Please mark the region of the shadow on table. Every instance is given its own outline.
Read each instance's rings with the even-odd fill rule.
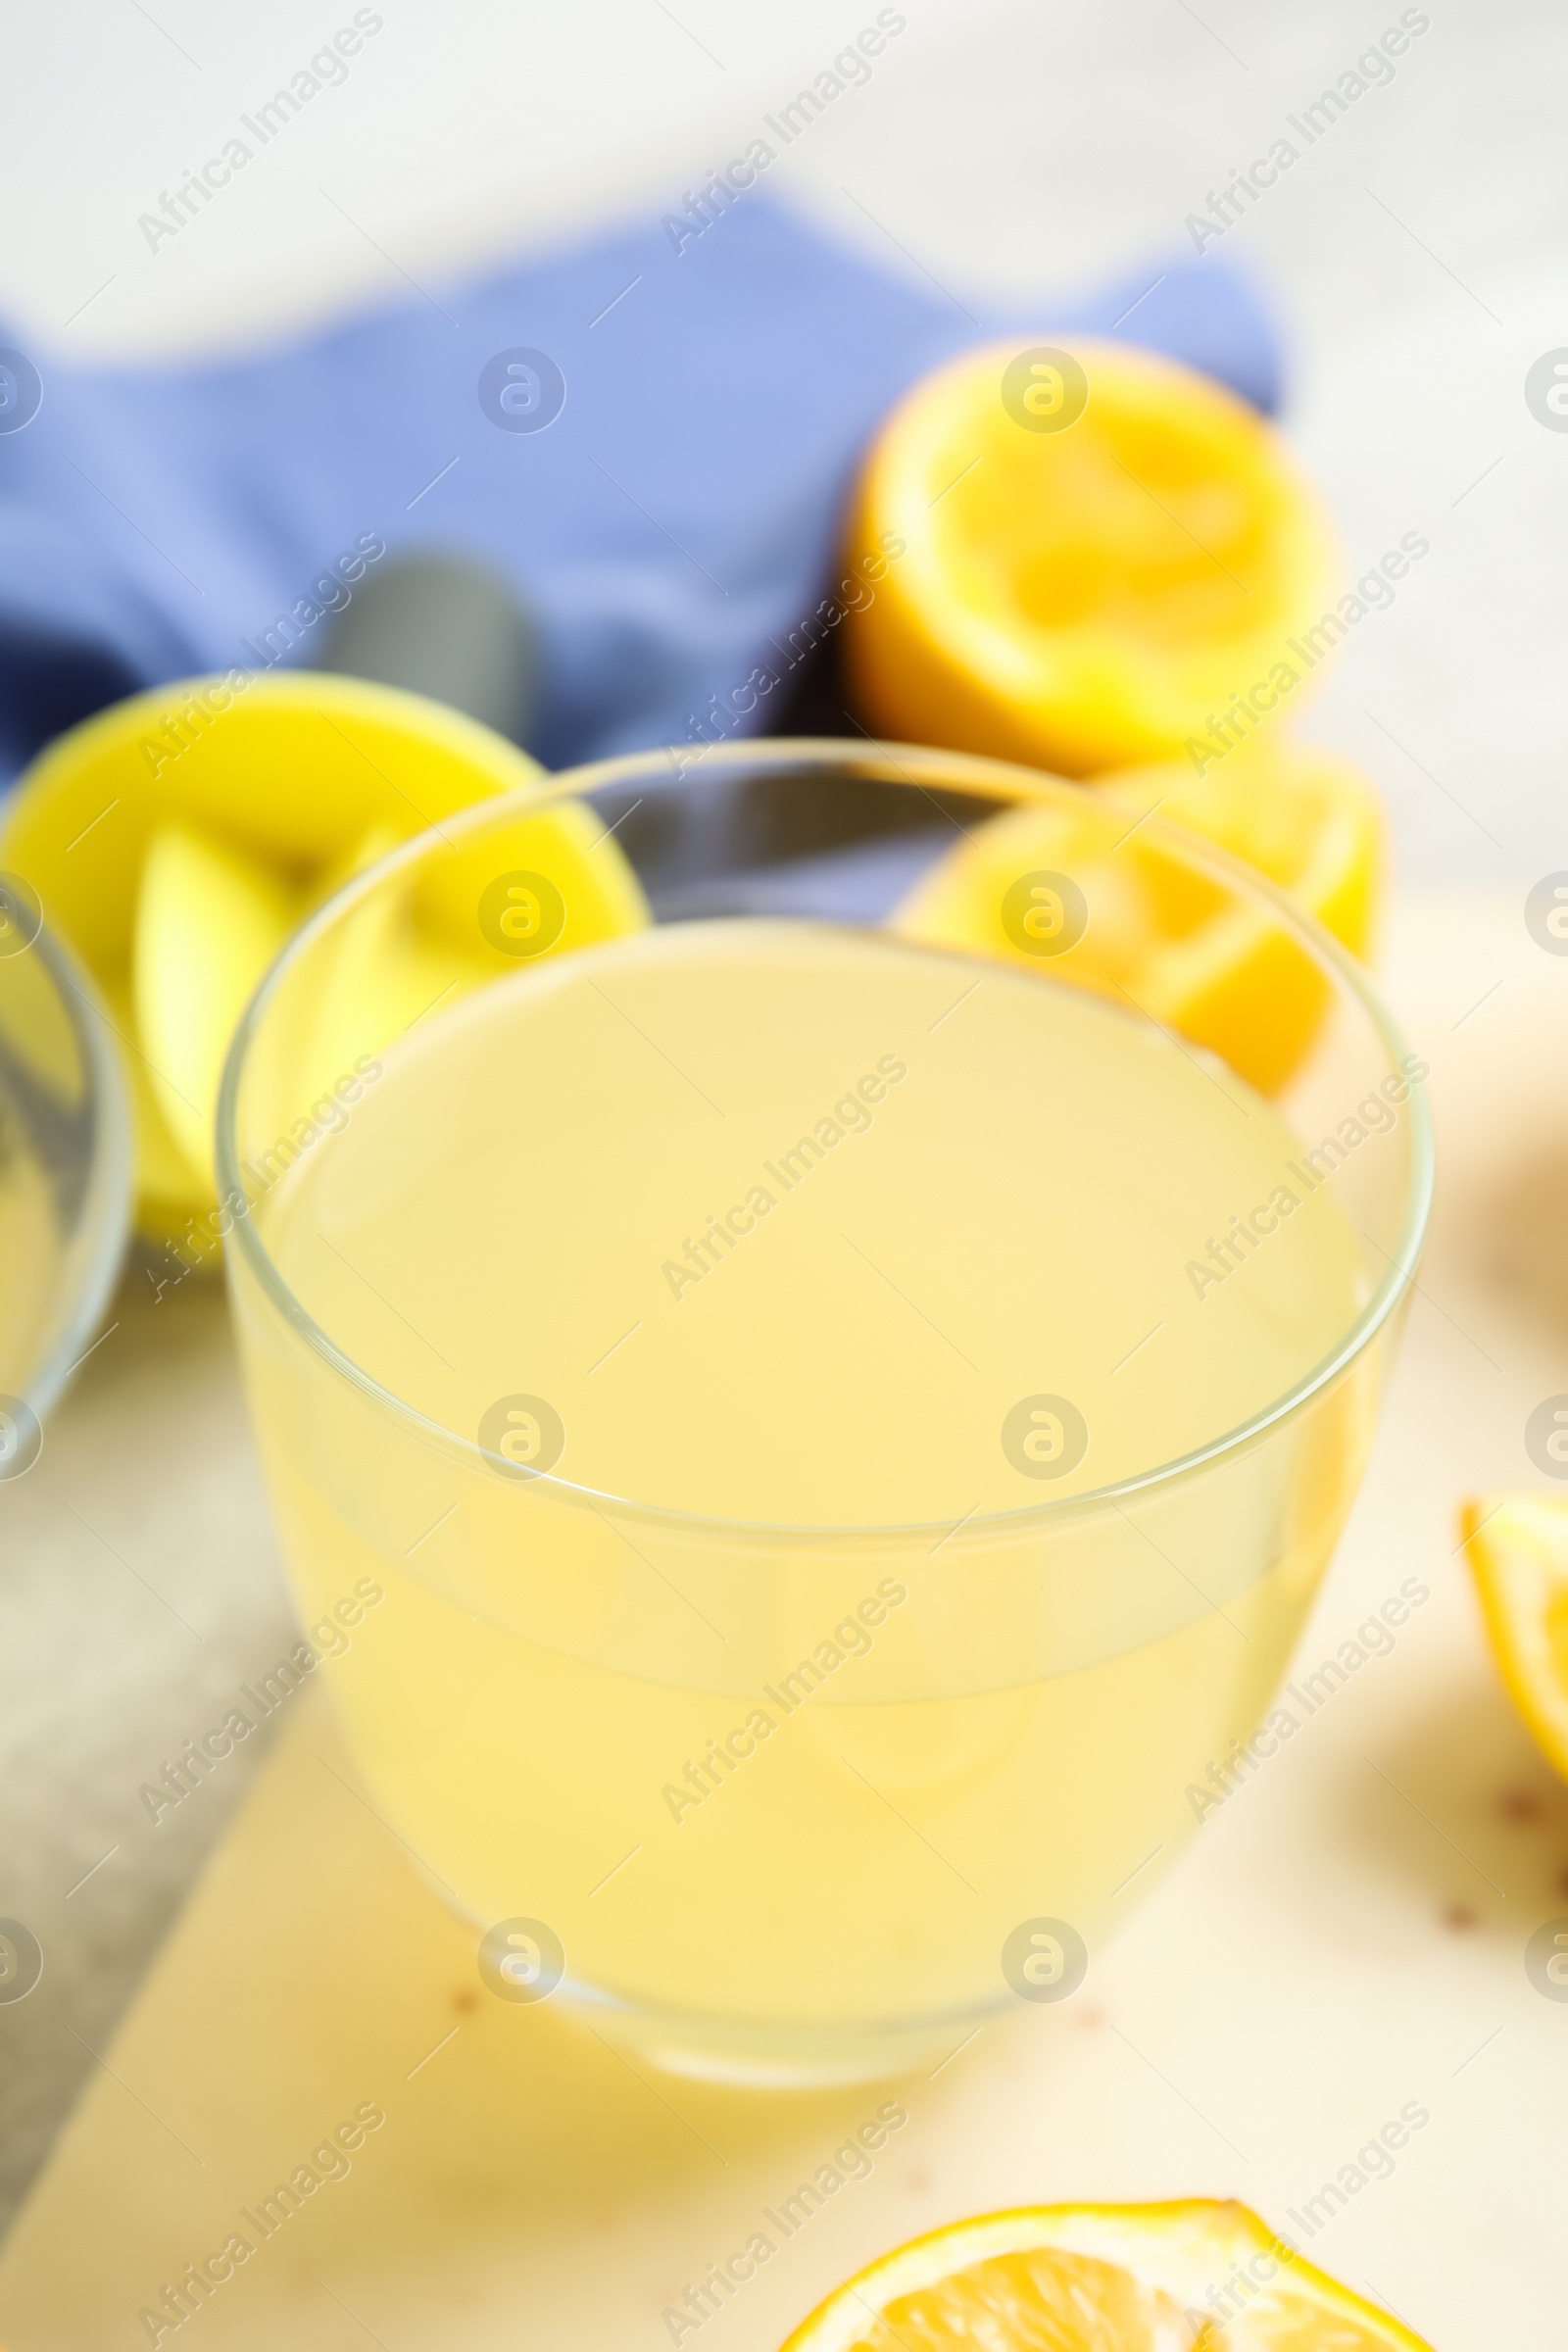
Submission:
[[[1473,1675],[1455,1689],[1434,1693],[1422,1714],[1394,1737],[1366,1744],[1364,1770],[1348,1765],[1354,1806],[1345,1834],[1429,1897],[1439,1923],[1452,1934],[1478,1933],[1510,1944],[1520,1941],[1554,1910],[1568,1914],[1568,1789],[1539,1753],[1488,1662],[1478,1656]]]
[[[1468,1206],[1462,1245],[1485,1281],[1505,1296],[1510,1306],[1556,1342],[1568,1339],[1568,1132],[1533,1138],[1525,1151],[1493,1174],[1473,1206]]]

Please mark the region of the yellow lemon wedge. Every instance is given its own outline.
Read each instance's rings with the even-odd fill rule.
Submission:
[[[407,836],[405,831],[384,820],[372,824],[349,842],[336,858],[329,859],[315,872],[307,904],[309,911],[326,902],[359,873],[388,854]]]
[[[1369,947],[1383,861],[1383,825],[1376,794],[1355,768],[1332,753],[1274,736],[1254,739],[1200,777],[1186,760],[1108,776],[1072,810],[1025,803],[980,824],[920,880],[892,919],[903,935],[1019,962],[1062,980],[1096,988],[1215,1053],[1261,1093],[1278,1093],[1307,1054],[1331,1002],[1331,984],[1309,953],[1270,908],[1171,854],[1144,820],[1156,815],[1213,842],[1269,876],[1356,955]],[[1064,948],[1039,927],[1052,918],[1049,906],[1019,913],[1018,897],[1031,879],[1049,896],[1064,875],[1079,892],[1083,934]]]
[[[250,674],[238,670],[157,689],[110,708],[53,742],[19,781],[0,830],[0,864],[32,884],[49,921],[90,969],[122,1044],[136,1108],[138,1226],[156,1241],[215,1208],[210,1138],[217,1083],[235,1018],[293,924],[387,852],[488,797],[539,784],[544,771],[524,752],[459,712],[419,696],[354,678],[303,671]],[[621,849],[585,807],[564,801],[543,808],[493,850],[454,832],[451,860],[432,864],[426,904],[396,904],[346,928],[337,1001],[317,1005],[297,1038],[302,1119],[313,1093],[434,1005],[505,967],[480,929],[479,895],[501,868],[540,876],[567,912],[554,946],[579,944],[648,920],[639,887]],[[524,900],[508,901],[513,926],[530,919]]]
[[[973,348],[920,380],[885,420],[863,470],[845,547],[848,566],[864,581],[845,618],[849,680],[871,723],[891,737],[1016,759],[1075,776],[1173,754],[1219,722],[1242,734],[1297,695],[1326,650],[1340,565],[1320,501],[1276,431],[1250,407],[1208,377],[1133,346],[1070,336],[1067,349],[1032,355],[1013,342]]]
[[[420,879],[416,910],[424,922],[453,943],[485,957],[520,960],[558,950],[568,951],[643,927],[651,916],[636,875],[597,813],[580,802],[561,800],[538,812],[463,839],[430,859]]]
[[[192,1178],[210,1190],[213,1185],[213,1131],[220,1076],[229,1038],[252,992],[293,927],[294,894],[276,872],[190,826],[170,822],[151,835],[144,854],[133,936],[133,1001],[137,1028],[163,1117]]]
[[[1140,813],[1149,808],[1227,849],[1286,890],[1354,955],[1365,959],[1372,950],[1386,858],[1384,814],[1378,793],[1363,771],[1336,752],[1276,733],[1255,737],[1200,776],[1188,760],[1106,774],[1095,788]]]
[[[1561,1775],[1568,1778],[1568,1496],[1529,1494],[1503,1498],[1485,1497],[1467,1502],[1461,1510],[1461,1531],[1493,1651],[1507,1690],[1544,1755]]]
[[[310,1089],[329,1089],[336,1075],[365,1055],[377,1054],[426,1016],[518,964],[562,954],[646,926],[651,915],[635,872],[596,813],[581,802],[562,798],[530,814],[473,833],[458,830],[446,846],[434,848],[403,888],[391,883],[344,914],[333,937],[318,953],[310,1004],[295,1007],[303,1034],[291,1051]]]
[[[1193,2201],[1144,2206],[1063,2206],[1018,2210],[962,2222],[923,2236],[877,2261],[828,2297],[790,2338],[783,2352],[953,2352],[983,2345],[987,2352],[1429,2352],[1408,2329],[1309,2265],[1246,2208],[1233,2202]]]
[[[140,1044],[130,972],[124,971],[112,980],[100,980],[100,994],[111,1028],[119,1042],[130,1096],[135,1143],[139,1225],[146,1234],[173,1231],[189,1212],[197,1188],[190,1163],[170,1129],[148,1056]]]

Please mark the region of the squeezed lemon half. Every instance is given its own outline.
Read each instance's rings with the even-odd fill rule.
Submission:
[[[49,924],[74,947],[98,985],[128,1067],[137,1132],[138,1225],[156,1240],[214,1204],[213,1128],[220,1073],[238,1015],[299,920],[371,861],[477,802],[544,779],[537,761],[487,728],[431,700],[355,678],[304,671],[230,673],[151,690],[102,711],[50,744],[23,777],[6,810],[0,863],[33,885]],[[630,863],[582,803],[558,802],[502,829],[490,829],[436,856],[405,906],[349,918],[310,1040],[301,1040],[301,1115],[309,1113],[309,1080],[324,1082],[426,1010],[504,967],[503,953],[531,946],[513,931],[542,918],[537,890],[545,889],[560,927],[537,952],[554,953],[641,926],[649,914]],[[513,880],[520,896],[498,910],[505,951],[497,953],[478,905],[487,887]]]
[[[1231,2202],[1190,2201],[1143,2206],[1062,2206],[1020,2210],[966,2221],[926,2235],[884,2257],[831,2294],[789,2339],[784,2352],[1429,2352],[1406,2328],[1303,2261],[1244,2206]]]
[[[1024,804],[979,825],[921,879],[892,918],[904,935],[1010,960],[1069,982],[1095,987],[1214,1053],[1263,1094],[1276,1094],[1306,1056],[1332,1001],[1332,986],[1321,966],[1271,909],[1206,878],[1165,850],[1140,820],[1154,813],[1217,843],[1277,882],[1357,956],[1369,947],[1383,858],[1383,825],[1376,795],[1358,770],[1333,753],[1277,736],[1257,739],[1201,778],[1183,760],[1104,778],[1078,809]],[[1015,919],[1016,893],[1029,876],[1065,876],[1082,895],[1084,931],[1065,952],[1045,956]]]
[[[845,552],[877,584],[846,617],[850,680],[873,724],[889,737],[1013,758],[1074,776],[1169,755],[1236,709],[1294,708],[1320,657],[1291,647],[1332,608],[1340,577],[1334,539],[1319,498],[1279,435],[1252,408],[1208,377],[1135,345],[1073,337],[1021,395],[1010,376],[1030,356],[1013,343],[978,346],[920,379],[883,423],[862,472]]]

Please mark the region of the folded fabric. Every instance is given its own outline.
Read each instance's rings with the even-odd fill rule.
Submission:
[[[35,350],[0,364],[0,776],[12,775],[50,736],[122,694],[189,673],[317,662],[328,619],[385,556],[450,550],[492,566],[525,599],[539,629],[543,683],[526,747],[551,765],[767,724],[768,701],[737,713],[734,699],[759,665],[781,680],[806,652],[808,619],[831,587],[842,511],[860,452],[888,406],[923,371],[983,334],[1117,333],[1189,362],[1267,411],[1277,398],[1277,341],[1254,292],[1217,258],[1157,263],[1093,295],[1001,316],[870,265],[751,193],[701,228],[637,227],[458,288],[445,286],[263,356],[193,367],[81,370]]]

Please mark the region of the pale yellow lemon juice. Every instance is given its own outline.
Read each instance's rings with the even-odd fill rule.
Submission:
[[[414,1438],[353,1465],[359,1404],[264,1347],[252,1366],[286,1544],[310,1623],[371,1573],[390,1594],[334,1676],[376,1804],[475,1923],[541,1920],[564,1945],[568,1984],[649,2017],[730,2024],[754,2057],[769,2032],[875,2034],[1008,1999],[1001,1949],[1019,1922],[1049,1916],[1097,1943],[1121,1882],[1196,1823],[1184,1789],[1259,1718],[1361,1464],[1355,1414],[1298,1478],[1271,1559],[1124,1507],[1084,1521],[1054,1561],[1015,1535],[975,1548],[968,1531],[1149,1472],[1248,1422],[1326,1359],[1367,1295],[1361,1255],[1332,1194],[1289,1173],[1301,1145],[1275,1109],[1213,1057],[1052,978],[824,924],[759,920],[675,923],[515,970],[392,1045],[348,1126],[305,1154],[266,1201],[266,1244],[295,1299],[365,1375],[444,1431],[487,1434],[490,1463],[464,1479]],[[1275,1200],[1268,1238],[1211,1255],[1239,1215]],[[779,1551],[766,1530],[850,1530]],[[533,1462],[583,1499],[507,1474]]]

